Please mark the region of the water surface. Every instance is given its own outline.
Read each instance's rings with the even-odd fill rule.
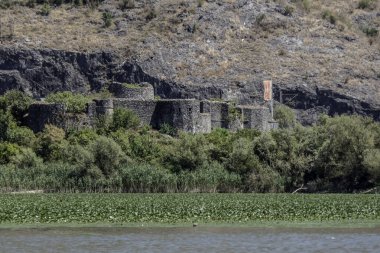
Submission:
[[[233,253],[246,252],[331,252],[337,253],[358,252],[380,252],[380,228],[360,229],[330,229],[310,229],[248,228],[210,228],[197,227],[193,228],[48,228],[26,229],[0,229],[0,253],[18,253],[37,253],[47,252],[51,253],[76,252],[86,253],[99,252],[158,252],[162,253],[179,252],[229,252]]]

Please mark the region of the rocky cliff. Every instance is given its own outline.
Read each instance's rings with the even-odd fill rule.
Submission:
[[[262,79],[273,79],[276,100],[295,108],[304,123],[312,123],[320,112],[331,114],[358,113],[380,120],[380,45],[377,30],[380,24],[380,12],[375,0],[369,8],[359,8],[357,0],[343,1],[261,1],[257,0],[189,1],[160,0],[136,1],[132,7],[122,8],[119,1],[106,1],[91,11],[87,7],[53,6],[48,16],[37,15],[36,8],[16,6],[0,11],[3,17],[12,17],[14,28],[11,40],[4,41],[0,48],[0,94],[11,88],[20,89],[36,97],[42,97],[52,92],[63,90],[88,93],[106,88],[112,81],[138,83],[148,82],[154,85],[156,94],[163,98],[209,98],[235,100],[242,104],[262,103]],[[109,13],[112,18],[111,27],[105,27],[101,17],[102,13]]]

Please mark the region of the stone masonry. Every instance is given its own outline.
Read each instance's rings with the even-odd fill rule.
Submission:
[[[155,129],[160,129],[163,124],[167,124],[179,130],[194,133],[207,133],[216,128],[226,128],[234,131],[245,128],[254,128],[265,131],[277,127],[277,123],[273,121],[268,107],[262,106],[243,106],[221,101],[216,101],[189,99],[154,99],[154,88],[146,83],[135,85],[129,85],[118,83],[113,83],[109,88],[115,97],[108,99],[97,99],[88,103],[86,112],[82,114],[73,114],[67,113],[63,105],[57,104],[36,103],[30,106],[29,111],[29,126],[36,132],[42,131],[46,124],[52,124],[62,128],[67,129],[86,127],[90,127],[95,125],[99,117],[111,117],[115,109],[120,108],[128,109],[134,112],[139,118],[142,124],[151,126]]]

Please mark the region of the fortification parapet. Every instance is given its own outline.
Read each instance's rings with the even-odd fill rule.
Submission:
[[[148,83],[134,84],[128,84],[115,82],[110,85],[109,90],[112,94],[113,93],[116,98],[123,98],[137,100],[153,100],[154,98],[154,89],[152,85]]]

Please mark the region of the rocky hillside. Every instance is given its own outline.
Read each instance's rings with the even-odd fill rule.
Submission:
[[[104,89],[113,81],[128,82],[138,82],[147,81],[155,85],[156,93],[162,97],[180,98],[191,97],[235,100],[241,103],[262,103],[262,79],[273,79],[276,100],[297,109],[304,123],[311,123],[319,112],[325,112],[331,115],[356,112],[380,120],[380,41],[378,33],[380,25],[380,4],[378,0],[206,0],[106,0],[97,5],[95,0],[81,1],[69,1],[77,4],[59,4],[65,0],[51,0],[52,5],[31,4],[32,0],[3,0],[8,3],[0,10],[2,43],[0,47],[0,94],[11,88],[17,88],[40,98],[51,92],[61,90],[88,92]]]

